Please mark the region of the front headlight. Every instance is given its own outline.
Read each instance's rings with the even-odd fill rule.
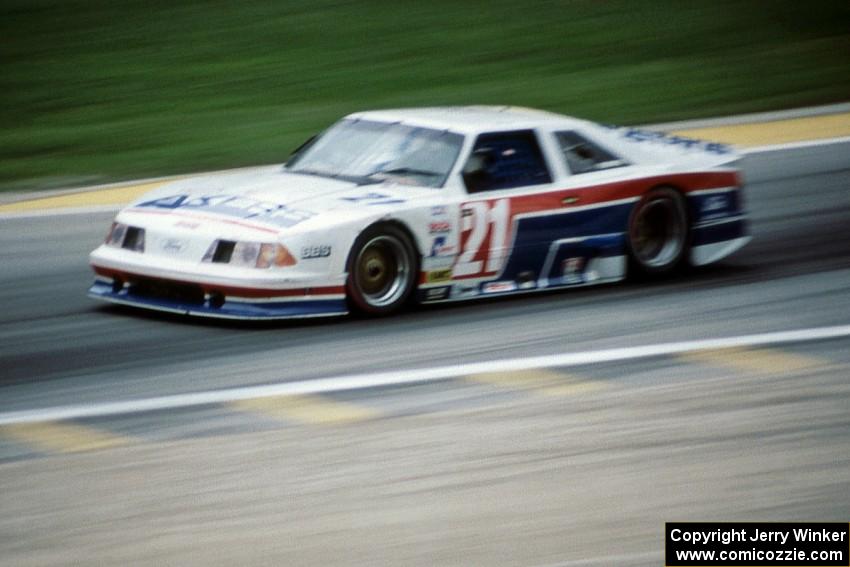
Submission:
[[[269,243],[217,240],[210,247],[203,258],[202,262],[225,263],[240,267],[250,267],[264,269],[274,266],[278,267],[293,266],[298,262],[283,245],[276,243]]]
[[[114,221],[105,240],[107,246],[126,249],[138,252],[144,252],[145,240],[145,230],[141,228],[123,224]]]

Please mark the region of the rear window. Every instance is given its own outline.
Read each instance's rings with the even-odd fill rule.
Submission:
[[[572,174],[578,174],[609,169],[628,165],[627,161],[572,130],[555,134],[568,167]]]

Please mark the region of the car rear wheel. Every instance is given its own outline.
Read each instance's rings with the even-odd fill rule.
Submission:
[[[657,275],[669,273],[680,265],[687,250],[689,227],[684,197],[676,190],[666,187],[650,190],[637,204],[630,215],[628,230],[628,245],[631,267],[639,273],[646,275]]]
[[[410,239],[404,231],[392,225],[385,225],[369,228],[359,236],[350,253],[348,264],[347,294],[350,306],[355,311],[366,315],[381,316],[397,312],[407,303],[413,293],[418,272],[418,263],[414,248]]]

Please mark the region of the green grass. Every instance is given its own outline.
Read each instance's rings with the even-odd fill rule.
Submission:
[[[512,0],[411,2],[294,0],[290,1],[108,0],[2,0],[0,16],[0,189],[40,188],[282,161],[300,141],[350,111],[382,107],[488,103],[533,106],[606,122],[641,123],[802,106],[850,100],[850,4],[846,0],[813,2],[720,0],[520,1]]]

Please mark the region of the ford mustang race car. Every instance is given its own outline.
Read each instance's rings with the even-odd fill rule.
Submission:
[[[349,115],[300,147],[284,165],[182,180],[166,184],[120,211],[103,243],[89,257],[97,277],[88,294],[93,298],[151,309],[222,318],[262,319],[342,315],[352,311],[370,315],[392,314],[411,302],[434,303],[615,282],[634,272],[660,276],[684,264],[703,265],[725,257],[749,241],[739,173],[732,165],[738,158],[727,146],[627,127],[611,127],[541,111],[511,107],[465,107],[371,111]]]

